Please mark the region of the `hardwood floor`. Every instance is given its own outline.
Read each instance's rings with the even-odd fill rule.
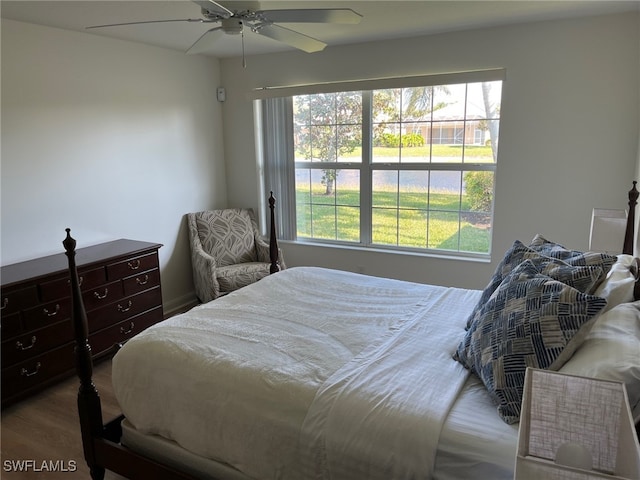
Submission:
[[[8,480],[55,480],[90,479],[89,472],[84,460],[77,412],[76,399],[79,382],[75,376],[65,381],[2,411],[1,422],[1,455],[0,478]],[[113,394],[111,384],[111,360],[106,360],[94,366],[93,380],[100,394],[104,421],[110,420],[120,414],[119,408]],[[108,471],[104,479],[109,480],[124,479]]]

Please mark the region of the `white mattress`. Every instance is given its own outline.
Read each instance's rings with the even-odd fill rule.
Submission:
[[[364,478],[415,478],[435,469],[434,478],[464,478],[465,472],[477,479],[478,468],[485,468],[492,479],[511,476],[517,432],[500,420],[488,397],[472,380],[465,383],[469,373],[450,358],[463,334],[465,321],[480,292],[416,284],[322,269],[300,268],[286,270],[227,296],[151,328],[129,342],[114,358],[114,391],[132,427],[126,429],[125,441],[176,460],[175,446],[213,463],[233,465],[222,477],[236,480],[233,472],[244,472],[237,478]],[[388,410],[396,411],[394,421],[388,421]],[[294,295],[295,302],[282,299]]]

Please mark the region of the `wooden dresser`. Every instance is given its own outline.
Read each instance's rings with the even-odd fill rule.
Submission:
[[[75,373],[73,330],[71,319],[72,307],[67,256],[62,253],[1,267],[1,384],[2,408],[43,388]],[[83,298],[89,324],[90,342],[94,360],[106,358],[115,351],[114,347],[151,325],[163,320],[163,312],[158,255],[159,244],[123,239],[76,250],[76,259]]]

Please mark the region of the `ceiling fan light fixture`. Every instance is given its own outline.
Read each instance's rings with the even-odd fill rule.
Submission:
[[[243,31],[244,24],[243,20],[239,18],[231,17],[232,18],[222,19],[221,24],[222,29],[226,34],[235,35],[241,34]]]

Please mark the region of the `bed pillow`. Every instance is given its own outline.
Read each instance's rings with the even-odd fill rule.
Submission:
[[[630,255],[622,255],[618,255],[616,263],[612,266],[606,277],[597,288],[594,295],[607,299],[607,305],[604,312],[620,304],[634,301],[634,289],[636,280],[638,276],[638,268],[637,259]]]
[[[481,379],[498,408],[498,413],[506,423],[516,423],[519,419],[526,367],[557,370],[567,361],[586,336],[589,328],[606,303],[605,299],[582,293],[570,286],[539,273],[532,261],[526,259],[506,277],[485,305],[481,308],[479,317],[466,333],[453,357]]]
[[[602,281],[617,260],[617,256],[599,252],[586,252],[568,249],[562,245],[548,240],[538,233],[532,240],[529,247],[543,255],[561,260],[571,265],[578,266],[593,265],[602,267],[603,271]]]
[[[506,276],[525,260],[531,260],[539,272],[552,278],[575,288],[579,291],[585,293],[591,293],[600,282],[603,275],[602,267],[592,265],[584,266],[572,266],[560,260],[543,255],[516,240],[512,246],[505,254],[495,271],[490,281],[467,320],[466,329],[478,318],[481,307],[484,306]]]
[[[640,418],[640,301],[629,303],[622,303],[602,314],[594,323],[592,328],[584,342],[566,364],[561,368],[560,372],[576,375],[624,382],[626,387],[633,415],[637,422]]]

